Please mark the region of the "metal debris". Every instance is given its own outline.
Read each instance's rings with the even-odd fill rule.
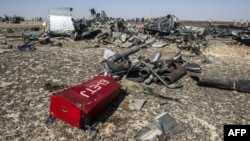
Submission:
[[[132,81],[126,79],[126,76],[124,76],[121,82],[122,87],[126,90],[132,91],[135,92],[139,92],[143,93],[152,94],[150,95],[154,94],[153,89],[154,88],[147,85],[144,85],[141,83],[136,82]]]
[[[172,136],[179,133],[183,131],[182,127],[177,123],[175,119],[166,112],[164,113],[163,113],[156,117],[156,119],[155,119],[157,127],[162,131],[163,131],[164,135],[166,135],[168,137]]]
[[[155,47],[156,47],[160,48],[168,45],[169,44],[165,41],[157,41],[155,42],[150,46]]]
[[[104,59],[107,59],[115,54],[115,52],[113,50],[105,48],[103,56]]]
[[[128,100],[124,100],[121,106],[122,109],[127,110],[141,110],[142,107],[146,101],[147,100],[141,99],[126,99]]]
[[[166,112],[167,113],[163,113],[156,117],[155,122],[155,124],[151,124],[143,128],[139,131],[136,133],[135,138],[138,140],[144,140],[157,141],[166,140],[172,136],[177,134],[183,131],[182,127],[177,123],[173,117],[172,117]]]
[[[191,77],[195,80],[196,80],[198,85],[212,87],[224,89],[230,90],[234,90],[242,92],[246,92],[249,93],[250,91],[250,80],[236,80],[225,78],[219,78],[207,77],[203,76],[191,75]]]
[[[140,141],[165,141],[167,138],[159,128],[154,124],[151,124],[143,128],[139,131],[136,133],[135,138]]]
[[[33,51],[37,49],[32,45],[20,45],[22,46],[17,46],[16,48],[21,51]]]

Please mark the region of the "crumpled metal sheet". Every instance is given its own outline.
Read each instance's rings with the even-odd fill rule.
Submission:
[[[104,59],[108,59],[109,57],[114,55],[116,52],[113,51],[113,50],[105,48],[103,56]]]
[[[139,131],[136,133],[135,138],[138,140],[142,140],[157,141],[161,141],[166,140],[172,136],[177,134],[183,131],[183,128],[178,124],[174,118],[170,116],[167,112],[161,114],[155,118],[155,124],[151,124],[144,127]]]
[[[151,124],[143,128],[138,132],[137,133],[135,136],[136,139],[142,141],[159,141],[163,140],[162,141],[166,140],[166,137],[160,129],[154,124]]]
[[[63,16],[51,15],[49,16],[49,20],[48,27],[49,25],[49,30],[55,34],[66,34],[70,31],[74,31],[75,29],[72,21],[72,17],[68,16]],[[65,23],[66,23],[64,26],[60,26]]]
[[[203,27],[187,26],[185,26],[185,28],[198,34],[203,35],[205,31],[205,28]]]
[[[147,101],[144,99],[126,99],[128,100],[124,100],[121,106],[122,109],[127,110],[141,110],[141,109],[145,103]]]
[[[135,43],[126,42],[125,43],[120,45],[120,47],[128,48],[133,46],[134,44]]]
[[[140,92],[150,94],[154,94],[153,87],[151,87],[147,85],[140,83],[132,81],[125,79],[125,76],[124,76],[121,83],[122,87],[128,90],[136,92]]]
[[[157,41],[155,42],[150,46],[155,47],[156,47],[160,48],[168,45],[169,44],[165,41]]]
[[[155,119],[157,127],[162,131],[165,135],[170,137],[171,136],[179,133],[183,131],[183,128],[177,123],[175,119],[166,112],[164,113],[163,113],[156,117],[156,119]]]
[[[168,16],[157,18],[155,18],[148,22],[144,27],[147,29],[158,31],[165,32],[169,33],[172,29],[174,29],[178,26],[179,20],[175,15],[166,15]]]

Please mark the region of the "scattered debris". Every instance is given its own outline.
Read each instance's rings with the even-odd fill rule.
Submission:
[[[104,59],[107,59],[115,54],[115,52],[113,50],[105,48],[103,56]]]
[[[158,97],[162,99],[164,99],[178,102],[183,104],[187,104],[187,101],[186,101],[182,99],[172,97],[164,96],[155,91],[153,87],[145,84],[144,83],[140,83],[128,80],[127,78],[126,80],[126,76],[124,76],[121,82],[122,88],[126,90],[129,94],[130,91],[144,93],[144,94],[148,94],[153,96]]]
[[[130,99],[128,100],[124,100],[121,106],[123,108],[121,109],[128,110],[141,110],[142,107],[146,101],[147,100],[141,99]]]
[[[155,47],[159,47],[160,48],[166,46],[168,43],[164,41],[157,41],[159,42],[155,42],[150,46]]]
[[[173,117],[172,117],[166,112],[167,113],[163,113],[156,117],[155,122],[155,124],[151,124],[143,128],[139,131],[137,133],[135,136],[136,139],[139,140],[144,140],[157,141],[161,141],[166,140],[172,136],[177,134],[183,131],[182,127],[177,123]]]
[[[4,16],[1,20],[1,22],[10,23],[18,24],[25,20],[24,17],[20,16],[15,16],[17,15],[11,16],[4,15]]]
[[[73,19],[72,14],[73,8],[60,8],[49,10],[43,31],[39,28],[31,28],[28,32],[21,35],[24,45],[19,45],[15,48],[22,51],[31,51],[36,50],[34,44],[38,43],[45,44],[51,44],[51,46],[63,46],[63,39],[68,39],[72,42],[77,42],[77,40],[83,40],[90,42],[85,48],[97,48],[103,45],[112,44],[112,46],[126,48],[120,52],[116,52],[108,48],[104,50],[103,57],[105,60],[97,77],[103,77],[100,75],[104,74],[108,81],[104,78],[100,80],[97,84],[90,82],[96,80],[94,79],[80,85],[72,87],[61,92],[52,95],[51,100],[51,109],[49,118],[47,119],[47,123],[52,122],[54,117],[62,120],[76,127],[83,128],[90,128],[89,122],[113,101],[121,90],[120,86],[117,82],[121,79],[121,85],[124,90],[149,94],[164,99],[171,100],[186,104],[188,103],[182,99],[164,96],[156,92],[150,83],[163,85],[167,88],[176,89],[182,87],[181,80],[188,72],[201,73],[202,70],[199,64],[183,60],[181,52],[176,54],[171,58],[162,59],[162,52],[156,52],[152,60],[144,56],[134,57],[132,55],[144,48],[152,47],[159,48],[167,47],[172,44],[176,45],[180,52],[185,51],[197,55],[201,55],[207,46],[207,37],[214,39],[226,39],[228,43],[232,44],[232,41],[243,43],[249,46],[250,42],[250,34],[249,29],[226,26],[219,26],[211,25],[208,27],[203,27],[185,26],[179,23],[179,19],[175,16],[170,14],[166,16],[150,20],[142,27],[132,26],[120,18],[111,18],[106,15],[105,10],[100,13],[96,13],[95,9],[90,9],[92,19]],[[183,130],[174,119],[168,113],[164,113],[156,117],[155,124],[151,124],[139,131],[135,137],[139,140],[165,140],[174,135],[179,133]],[[250,92],[250,80],[235,80],[224,78],[218,78],[204,77],[196,75],[191,75],[192,78],[196,80],[198,85],[213,87],[244,92]],[[144,99],[125,99],[121,106],[125,110],[141,110],[146,100]],[[101,90],[105,89],[105,93],[115,87],[115,97],[105,97],[107,103],[98,107],[93,106],[90,111],[86,111],[93,102],[103,102],[104,98],[98,101],[104,93],[96,95],[100,96],[93,98],[95,93]],[[6,36],[0,33],[0,53],[14,48],[9,43],[8,37],[15,37],[20,35]],[[43,89],[52,92],[69,87],[67,85],[63,85],[51,83],[46,83]],[[77,118],[73,117],[69,114],[65,116],[69,109],[65,103],[74,104],[73,108],[78,112]],[[204,58],[203,63],[209,64],[214,62],[213,56]],[[17,18],[6,20],[14,23],[18,23],[22,20]],[[16,33],[14,28],[4,29],[6,33]],[[61,99],[61,103],[57,105],[53,105],[57,98]],[[89,82],[91,85],[84,85]],[[98,111],[93,113],[93,109]],[[109,85],[108,89],[105,85]]]
[[[39,32],[40,29],[33,29],[27,33],[23,33],[22,38],[26,43],[30,40],[37,40],[44,35],[41,34],[46,34],[52,38],[56,36],[65,36],[69,37],[74,40],[86,40],[93,39],[99,44],[112,44],[118,47],[123,47],[128,48],[135,45],[151,42],[153,40],[155,41],[150,44],[153,47],[163,47],[167,46],[171,44],[176,44],[179,50],[184,50],[188,51],[193,54],[201,55],[203,51],[207,46],[207,36],[210,36],[214,38],[230,38],[249,45],[249,31],[247,31],[247,28],[237,28],[230,26],[215,25],[206,27],[185,26],[180,23],[178,18],[174,15],[170,14],[162,17],[152,19],[147,22],[141,27],[132,26],[130,23],[126,23],[123,19],[119,18],[111,18],[106,15],[105,11],[101,11],[101,13],[97,13],[93,7],[90,11],[92,19],[74,19],[72,16],[73,8],[69,7],[65,8],[61,8],[49,9],[47,14],[47,18],[44,24],[44,29],[43,33]],[[62,43],[58,42],[52,42],[51,45],[54,46],[62,46]]]
[[[140,82],[144,82],[145,84],[149,84],[153,82],[158,83],[164,84],[167,88],[179,88],[183,86],[179,85],[180,84],[170,85],[177,81],[186,74],[188,68],[188,71],[197,72],[199,73],[201,69],[199,65],[197,64],[191,64],[187,62],[184,64],[185,60],[182,60],[182,54],[178,53],[172,58],[168,60],[160,60],[161,54],[160,52],[156,53],[155,57],[150,63],[150,60],[140,58],[132,60],[133,59],[129,59],[129,55],[130,55],[140,50],[140,48],[144,47],[148,44],[140,44],[142,45],[135,46],[123,51],[119,53],[116,53],[108,58],[106,62],[106,67],[104,67],[104,71],[106,71],[114,75],[119,74],[119,76],[123,76],[123,75],[127,74],[127,79],[134,81]]]
[[[149,85],[144,85],[144,84],[133,81],[128,80],[127,81],[126,76],[124,76],[121,82],[121,84],[123,88],[123,89],[135,92],[139,92],[148,94],[152,94],[150,95],[154,94],[153,87],[147,86]]]
[[[21,51],[33,51],[37,49],[32,45],[20,45],[22,46],[17,46],[16,48]]]
[[[164,135],[167,135],[165,136],[170,137],[183,131],[182,127],[175,121],[175,119],[166,112],[164,113],[163,113],[156,117],[156,124],[158,128],[162,131],[163,131]]]
[[[239,32],[236,36],[237,37],[236,40],[237,40],[248,45],[250,45],[250,31],[241,31],[243,32]]]
[[[151,124],[143,128],[139,131],[136,133],[135,137],[137,140],[144,141],[149,141],[147,140],[154,141],[163,141],[167,140],[167,138],[161,130],[154,124]]]

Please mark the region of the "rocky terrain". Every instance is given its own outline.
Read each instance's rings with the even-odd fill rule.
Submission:
[[[22,51],[16,50],[0,53],[0,126],[0,140],[73,140],[80,141],[93,139],[93,132],[75,128],[59,120],[50,125],[45,124],[45,120],[49,114],[50,96],[55,93],[64,89],[92,79],[103,58],[102,59],[104,48],[110,48],[118,51],[123,49],[108,45],[102,45],[96,48],[89,47],[92,43],[85,41],[70,41],[64,40],[61,47],[36,44],[36,51]],[[173,141],[209,140],[214,141],[223,140],[223,126],[226,124],[250,124],[250,94],[234,91],[198,86],[189,73],[179,80],[184,84],[181,89],[166,89],[163,85],[151,84],[161,95],[183,99],[188,102],[184,104],[173,101],[138,92],[130,92],[126,94],[121,94],[118,100],[105,110],[95,119],[96,127],[99,131],[94,140],[115,140],[119,141],[126,140],[135,140],[134,136],[143,127],[154,122],[156,116],[167,111],[182,126],[184,130],[179,134],[173,136],[168,140]],[[200,64],[202,69],[201,75],[225,78],[238,79],[246,79],[250,80],[250,47],[240,44],[227,44],[219,40],[210,39],[206,48],[201,56],[191,56],[187,52],[183,52],[183,59],[192,62]],[[161,50],[165,59],[173,57],[179,51],[175,45],[170,45],[163,48],[155,48],[149,47],[141,50],[133,55],[134,58],[141,56],[152,57],[154,52]],[[143,99],[147,100],[141,110],[129,111],[121,107],[121,103],[126,99],[132,99]],[[48,90],[45,86],[46,83],[56,84],[62,86],[56,89]],[[202,63],[206,57],[212,57],[212,63]],[[7,42],[14,45],[23,44],[21,40]]]

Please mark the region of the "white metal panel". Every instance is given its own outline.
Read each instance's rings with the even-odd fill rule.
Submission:
[[[49,16],[50,20],[49,22],[50,24],[50,31],[53,33],[60,34],[69,33],[69,31],[71,31],[75,30],[72,20],[72,17],[66,16],[59,16],[51,15]]]

